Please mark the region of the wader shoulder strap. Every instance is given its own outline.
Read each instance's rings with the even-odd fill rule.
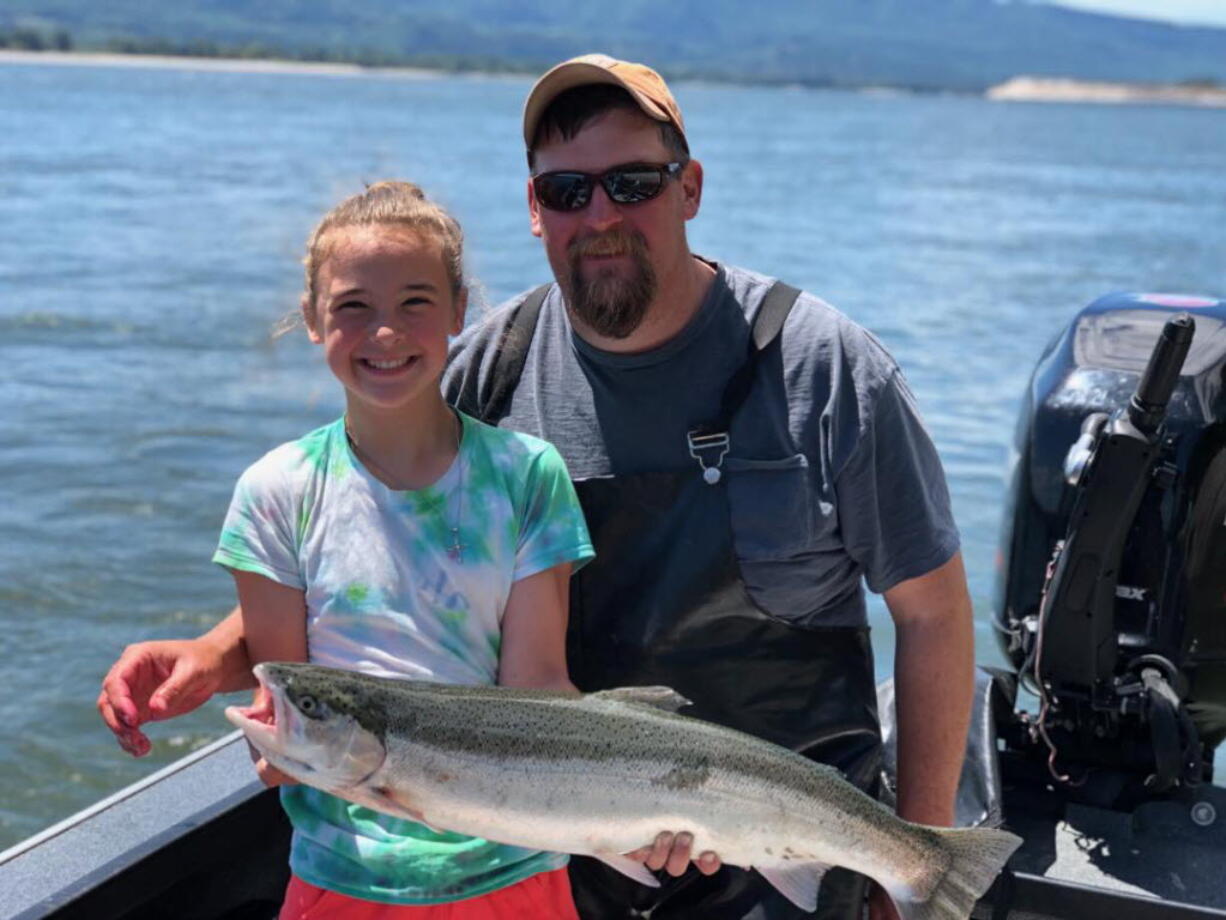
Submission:
[[[777,280],[766,294],[754,320],[748,345],[748,353],[745,360],[726,385],[721,401],[720,416],[713,421],[715,431],[727,432],[731,420],[746,399],[755,378],[761,354],[776,340],[796,300],[800,294],[800,290]]]
[[[720,466],[730,447],[730,433],[731,421],[748,396],[757,373],[761,355],[777,338],[799,294],[799,290],[777,280],[765,295],[751,329],[745,359],[729,380],[723,392],[718,416],[687,432],[687,444],[690,454],[697,462],[705,481],[711,485],[718,483],[722,477]]]
[[[545,284],[531,291],[514,311],[507,326],[497,344],[493,367],[481,394],[477,417],[489,424],[496,425],[508,413],[511,396],[518,385],[535,332],[542,306],[553,284]]]
[[[776,281],[766,294],[754,322],[753,331],[754,348],[759,352],[765,349],[779,333],[801,291],[780,281]]]

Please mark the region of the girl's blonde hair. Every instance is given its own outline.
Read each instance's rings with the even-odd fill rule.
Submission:
[[[454,296],[458,296],[464,287],[463,266],[463,234],[459,223],[441,206],[427,199],[423,191],[412,182],[389,180],[374,183],[361,192],[342,201],[324,216],[309,237],[304,261],[306,292],[304,307],[313,312],[316,294],[316,279],[319,268],[331,253],[334,240],[333,231],[352,227],[381,226],[401,228],[441,243],[445,266]]]

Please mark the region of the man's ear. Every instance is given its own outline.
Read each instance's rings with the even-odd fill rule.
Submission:
[[[697,160],[690,160],[682,172],[680,180],[683,196],[683,209],[684,219],[688,221],[696,216],[700,208],[703,184],[703,169],[701,163]]]
[[[310,299],[309,295],[304,293],[300,300],[300,308],[310,341],[315,344],[322,344],[323,338],[318,329],[317,316],[316,310]]]
[[[536,198],[533,183],[530,176],[527,182],[527,189],[528,203],[530,215],[530,225],[532,234],[537,237],[542,237],[543,233],[540,212],[540,205]]]
[[[452,326],[450,332],[451,335],[457,335],[463,330],[465,321],[467,307],[468,303],[469,291],[468,287],[464,286],[460,290],[455,299],[454,304],[454,313]]]

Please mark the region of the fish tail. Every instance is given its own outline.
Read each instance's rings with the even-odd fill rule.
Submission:
[[[927,899],[920,901],[895,896],[895,903],[903,920],[967,920],[978,899],[986,892],[1009,858],[1022,842],[1021,838],[1002,830],[986,828],[958,829],[929,828],[939,836],[941,846],[950,857],[950,864]]]

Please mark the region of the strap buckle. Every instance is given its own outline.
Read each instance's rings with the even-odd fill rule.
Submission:
[[[720,467],[730,447],[730,439],[727,432],[705,433],[700,430],[693,430],[687,433],[687,442],[690,454],[698,463],[702,471],[702,477],[707,484],[713,485],[719,482],[723,476]],[[703,455],[704,451],[718,451],[714,464],[709,464]]]

